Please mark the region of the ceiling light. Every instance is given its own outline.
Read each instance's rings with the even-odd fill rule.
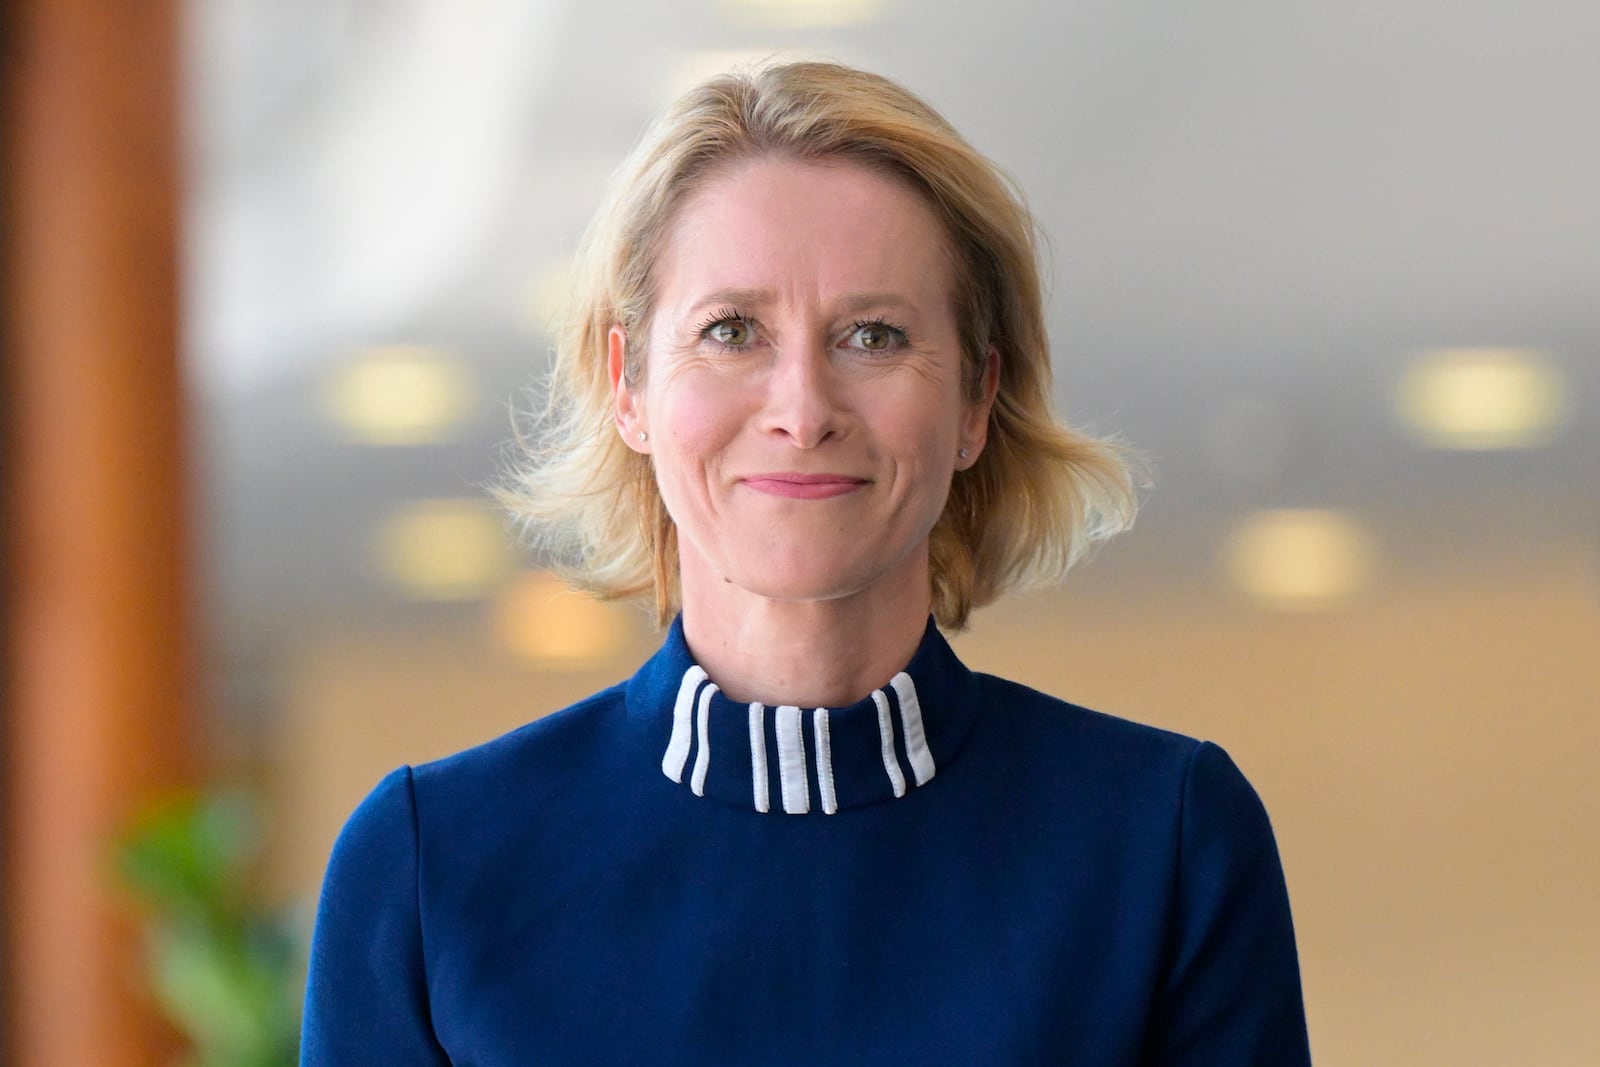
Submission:
[[[1357,519],[1338,511],[1314,509],[1263,510],[1248,516],[1237,526],[1226,542],[1223,559],[1227,571],[1236,585],[1264,606],[1285,609],[1317,609],[1331,606],[1359,592],[1371,579],[1374,554],[1370,538]]]
[[[380,526],[372,545],[372,561],[381,575],[408,597],[432,600],[461,600],[482,596],[515,567],[515,554],[502,520],[481,503],[471,499],[438,499],[416,502],[393,514]]]
[[[1567,415],[1567,390],[1560,374],[1539,351],[1526,349],[1467,348],[1438,350],[1424,354],[1405,372],[1395,391],[1395,410],[1403,426],[1426,447],[1466,450],[1524,449],[1549,443]]]
[[[324,391],[325,409],[350,437],[363,443],[377,445],[416,445],[446,440],[475,407],[475,381],[469,368],[449,354],[422,346],[402,345],[374,348],[359,355],[327,381]]]
[[[497,600],[493,617],[494,633],[502,645],[521,657],[546,668],[565,669],[592,666],[605,661],[624,648],[627,628],[626,609],[571,590],[555,575],[542,571],[529,571],[508,585]]]

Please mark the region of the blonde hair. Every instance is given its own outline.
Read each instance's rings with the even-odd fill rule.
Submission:
[[[608,332],[620,324],[630,339],[646,337],[657,288],[654,269],[684,196],[726,167],[759,157],[849,161],[897,177],[925,199],[943,224],[953,253],[954,305],[963,351],[963,377],[972,396],[980,396],[988,353],[999,352],[1000,376],[985,446],[973,468],[956,474],[943,512],[929,537],[933,612],[941,627],[960,630],[971,612],[1013,586],[1055,582],[1095,543],[1131,525],[1137,502],[1128,463],[1119,446],[1074,432],[1055,418],[1034,219],[1013,183],[919,98],[881,76],[831,63],[793,62],[715,77],[686,93],[654,124],[618,173],[578,249],[567,316],[558,336],[546,407],[523,439],[524,461],[498,493],[551,567],[578,587],[607,598],[653,596],[657,621],[664,625],[680,607],[676,531],[657,490],[649,458],[626,447],[616,430],[608,370]],[[631,384],[643,381],[645,345],[629,343],[624,373]]]

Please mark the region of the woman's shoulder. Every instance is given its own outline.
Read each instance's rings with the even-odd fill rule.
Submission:
[[[1151,805],[1179,811],[1200,792],[1202,800],[1221,798],[1225,806],[1259,807],[1255,791],[1227,751],[1219,743],[1079,705],[1009,680],[985,674],[974,674],[984,705],[984,732],[1016,772],[1032,775],[1039,788],[1064,790],[1108,804],[1117,797],[1140,807]]]
[[[376,784],[349,818],[346,830],[381,819],[406,823],[471,820],[502,806],[502,802],[536,802],[540,794],[568,788],[573,778],[596,777],[596,764],[615,758],[614,737],[624,717],[624,702],[620,683],[467,749],[440,758],[397,767]]]
[[[478,745],[440,759],[403,765],[384,776],[349,815],[333,847],[327,876],[343,884],[377,878],[393,886],[395,871],[408,871],[439,900],[448,891],[500,883],[525,885],[555,857],[585,856],[585,842],[619,832],[638,805],[638,793],[645,778],[634,765],[641,759],[638,723],[629,719],[622,685],[614,686]]]
[[[526,794],[529,789],[577,774],[594,773],[593,765],[617,758],[620,735],[624,732],[626,715],[623,685],[617,684],[479,744],[447,756],[412,766],[416,787],[436,803],[454,794],[480,802],[507,793]]]
[[[1098,755],[1121,753],[1148,760],[1185,762],[1204,741],[1184,733],[1144,723],[1077,704],[1008,679],[981,673],[974,674],[987,718],[992,725],[1012,731],[1032,743],[1093,747]]]

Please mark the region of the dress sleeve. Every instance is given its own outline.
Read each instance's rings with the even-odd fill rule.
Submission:
[[[300,1062],[303,1067],[349,1067],[360,1064],[383,1064],[387,1067],[448,1067],[450,1060],[437,1041],[431,1023],[418,900],[417,825],[410,767],[388,774],[353,813],[336,841],[324,880],[311,946]]]
[[[1169,964],[1145,1061],[1151,1067],[1304,1067],[1310,1060],[1297,955],[1284,875],[1268,817],[1257,794],[1224,750],[1205,742],[1192,753],[1184,790],[1175,919],[1168,954]]]

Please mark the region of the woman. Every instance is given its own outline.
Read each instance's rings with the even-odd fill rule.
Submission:
[[[331,858],[313,945],[303,1054],[306,1064],[840,1063],[1289,1065],[1309,1062],[1287,897],[1269,823],[1252,789],[1218,747],[1087,711],[963,667],[939,634],[1018,581],[1059,576],[1086,545],[1130,521],[1132,492],[1117,452],[1055,423],[1030,215],[995,170],[926,105],[885,79],[830,64],[793,64],[712,80],[681,99],[637,150],[584,241],[574,312],[559,349],[551,409],[516,498],[527,522],[575,581],[604,596],[653,595],[668,639],[631,680],[475,750],[388,776],[352,816]]]

